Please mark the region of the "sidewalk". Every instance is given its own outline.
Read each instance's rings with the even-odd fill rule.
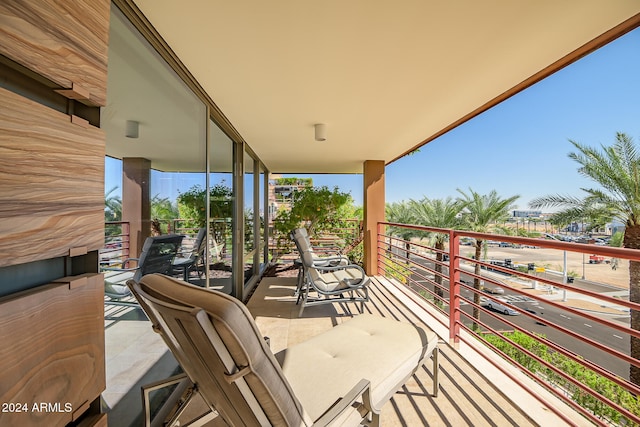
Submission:
[[[538,289],[533,289],[531,283],[518,280],[509,279],[503,280],[513,287],[517,287],[524,291],[572,308],[605,314],[624,316],[629,315],[629,309],[621,305],[618,305],[592,297],[571,291],[565,291],[559,288],[555,288],[550,292],[548,285],[539,285]],[[629,292],[625,290],[606,292],[602,294],[623,300],[628,300]]]

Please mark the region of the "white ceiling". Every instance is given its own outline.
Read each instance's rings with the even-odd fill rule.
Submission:
[[[212,1],[135,0],[137,5],[272,173],[361,173],[364,160],[392,161],[470,113],[624,21],[640,13],[639,0],[461,0],[453,1],[327,0],[314,2],[302,0],[260,1],[256,0]],[[141,126],[141,136],[150,134],[169,152],[161,169],[188,169],[195,158],[184,158],[184,166],[169,165],[181,162],[180,138],[203,138],[184,129],[200,116],[186,98],[156,71],[135,78],[168,90],[161,96],[150,86],[148,96],[170,97],[159,102],[173,105],[176,111],[167,121],[154,122],[155,130]],[[109,99],[103,122],[124,129],[124,121],[144,112],[142,106],[130,106],[131,91],[114,89],[133,77],[111,76],[114,60],[126,68],[145,54],[131,51],[128,58],[112,52],[119,41],[112,36],[109,63]],[[327,142],[314,142],[313,123],[327,124]],[[121,137],[111,137],[108,129],[108,148],[122,144]]]

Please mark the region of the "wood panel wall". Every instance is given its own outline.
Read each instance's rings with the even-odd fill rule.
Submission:
[[[104,170],[105,138],[104,131],[94,127],[79,119],[61,113],[0,88],[0,122],[2,126],[0,133],[0,267],[62,256],[67,256],[101,248],[104,242]]]
[[[105,372],[103,300],[103,274],[87,274],[79,276],[63,278],[49,284],[0,299],[0,384],[0,403],[13,406],[0,410],[0,425],[4,427],[43,426],[63,426],[78,419],[105,388]],[[105,417],[97,417],[106,424]]]
[[[71,422],[79,426],[106,426],[107,420],[100,407],[100,395],[105,388],[104,283],[102,275],[97,273],[97,251],[104,243],[104,170],[105,136],[102,130],[89,124],[84,118],[99,124],[99,106],[106,106],[108,34],[111,1],[107,0],[0,0],[0,53],[2,65],[13,73],[12,79],[0,80],[0,268],[4,279],[17,280],[19,289],[30,289],[0,299],[0,404],[11,405],[0,409],[0,426],[64,426]],[[53,275],[41,270],[50,264],[34,262],[49,259],[64,266],[65,274],[86,272],[79,276],[62,278],[44,285]],[[64,103],[50,90],[76,101]],[[48,103],[55,97],[55,105]]]
[[[28,1],[24,0],[1,0],[0,5],[0,53],[40,75],[45,77],[68,91],[60,92],[68,97],[90,105],[106,106],[107,56],[108,46],[110,2],[102,0],[67,1],[49,0]]]

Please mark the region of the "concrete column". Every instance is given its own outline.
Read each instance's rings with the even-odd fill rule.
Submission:
[[[130,223],[130,257],[138,257],[146,238],[150,236],[150,174],[151,164],[150,160],[143,158],[123,158],[123,168],[122,213],[122,220]]]
[[[377,223],[385,220],[385,161],[369,160],[364,162],[363,168],[364,176],[364,181],[363,185],[364,193],[363,201],[364,205],[364,266],[365,270],[368,275],[374,275],[378,273],[377,260]]]

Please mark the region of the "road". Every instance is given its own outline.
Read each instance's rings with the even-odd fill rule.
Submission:
[[[526,330],[543,335],[551,341],[562,344],[564,348],[589,360],[596,364],[605,368],[624,378],[628,378],[629,370],[629,364],[571,336],[548,325],[552,323],[563,327],[590,340],[597,342],[621,352],[629,355],[629,336],[621,333],[610,327],[591,320],[578,315],[573,315],[565,311],[518,293],[509,291],[505,289],[505,294],[496,296],[504,297],[522,314],[515,316],[505,315],[492,310],[492,315],[482,312],[481,320],[497,331],[512,330],[511,326],[505,323],[503,318]],[[583,287],[598,292],[612,291],[609,286],[576,280],[575,287]],[[628,325],[629,317],[613,317],[607,314],[593,312],[589,314],[615,321]],[[472,305],[463,303],[462,310],[470,316],[463,316],[463,324],[471,326]],[[526,311],[545,318],[545,325],[526,315]],[[473,300],[473,292],[463,288],[462,297]],[[473,278],[462,272],[461,279],[469,284],[473,284]],[[418,276],[414,274],[413,279],[425,286],[425,281]],[[499,274],[492,273],[494,277],[499,277]],[[432,285],[426,284],[428,288],[433,289]],[[483,270],[483,276],[488,273]],[[449,294],[445,292],[445,299]]]

